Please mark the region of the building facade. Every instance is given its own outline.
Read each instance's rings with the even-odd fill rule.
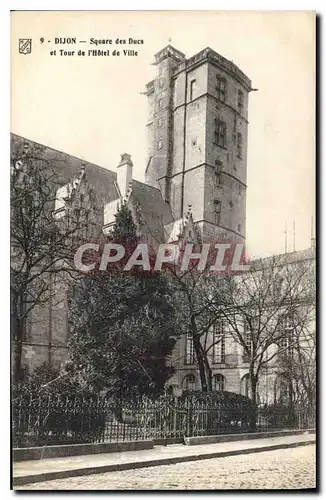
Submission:
[[[57,219],[65,217],[67,208],[82,198],[90,199],[97,206],[97,231],[105,236],[113,226],[118,205],[126,202],[132,213],[139,236],[155,247],[160,243],[189,240],[195,242],[244,241],[246,232],[247,148],[248,128],[248,100],[252,82],[235,64],[208,48],[187,59],[182,52],[169,45],[155,55],[156,77],[147,84],[145,93],[148,101],[148,153],[144,183],[133,179],[133,163],[130,155],[125,153],[114,170],[109,170],[44,146],[44,157],[56,166],[60,187],[57,192],[54,214]],[[23,347],[23,364],[29,372],[44,362],[58,368],[69,356],[67,344],[69,334],[68,309],[69,289],[54,281],[55,297],[46,307],[36,307],[28,319],[27,335]],[[219,321],[212,328],[210,333],[212,344],[217,338],[222,339],[210,350],[209,359],[213,374],[213,389],[248,394],[248,363],[239,344],[234,342],[225,322]],[[176,374],[170,381],[172,385],[184,389],[200,389],[200,381],[191,337],[184,337],[178,343],[171,361],[176,368]],[[266,382],[262,392],[268,401],[273,397],[275,373],[271,378],[266,371],[262,378]],[[23,144],[28,148],[35,148],[34,142],[12,134],[12,149]]]

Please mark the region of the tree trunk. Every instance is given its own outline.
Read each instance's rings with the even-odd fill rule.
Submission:
[[[16,323],[16,339],[14,349],[14,383],[19,383],[22,379],[22,371],[21,367],[22,355],[23,342],[24,334],[24,327],[19,320]]]
[[[14,371],[13,375],[14,383],[19,383],[22,379],[23,374],[21,367],[23,346],[23,342],[25,338],[26,329],[25,308],[25,304],[21,296],[16,296],[12,304],[12,332],[14,355],[14,361],[13,365]]]
[[[200,376],[201,383],[201,387],[203,392],[207,392],[208,390],[207,380],[206,376],[205,363],[203,356],[202,347],[200,343],[200,339],[195,335],[193,337],[194,349],[196,354],[197,362],[198,367]]]
[[[212,387],[212,370],[210,366],[207,358],[207,354],[204,354],[203,360],[205,368],[206,374],[207,388],[209,392],[213,390]]]
[[[255,432],[257,429],[257,379],[257,375],[255,375],[253,370],[253,366],[250,366],[249,373],[251,387],[251,391],[252,409],[250,415],[249,427],[251,432]]]

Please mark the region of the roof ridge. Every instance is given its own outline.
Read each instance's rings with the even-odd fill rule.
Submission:
[[[14,136],[20,139],[32,142],[37,145],[42,146],[48,149],[61,154],[89,164],[101,169],[107,172],[112,172],[110,173],[116,174],[117,173],[112,170],[104,167],[92,162],[63,151],[41,143],[23,136],[11,132],[11,136]]]

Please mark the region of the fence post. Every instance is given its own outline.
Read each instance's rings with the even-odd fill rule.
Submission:
[[[174,411],[173,418],[173,438],[176,438],[177,436],[177,419],[178,403],[178,399],[176,395],[174,398],[174,404],[173,413]]]
[[[192,437],[193,433],[193,410],[191,398],[189,398],[187,408],[187,431],[188,437]]]

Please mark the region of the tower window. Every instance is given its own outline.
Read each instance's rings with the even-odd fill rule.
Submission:
[[[215,163],[214,174],[214,184],[215,186],[219,186],[220,185],[220,181],[222,166],[222,162],[218,160],[217,159]]]
[[[226,82],[225,78],[221,77],[222,76],[217,76],[217,82],[216,87],[217,97],[220,101],[225,102],[226,98]]]
[[[161,97],[158,101],[158,109],[162,109],[163,104],[163,100]]]
[[[158,119],[157,125],[159,129],[160,128],[163,126],[163,117],[161,117],[159,118]]]
[[[159,86],[161,89],[164,85],[164,79],[161,77],[159,80]]]
[[[239,89],[238,92],[238,107],[239,111],[242,111],[243,109],[243,105],[244,95],[243,91]]]
[[[221,202],[218,200],[214,200],[214,201],[215,206],[214,213],[215,224],[218,225],[220,224],[220,220],[221,206]]]
[[[242,158],[243,149],[242,140],[242,135],[243,134],[239,133],[237,135],[237,156],[240,158]]]
[[[163,147],[163,140],[161,139],[160,138],[157,142],[157,150],[161,150]]]
[[[226,148],[226,123],[219,120],[215,119],[214,123],[215,123],[214,137],[214,141],[217,145],[221,147]]]
[[[238,231],[240,234],[241,230],[241,224],[238,224]]]
[[[190,100],[193,100],[195,96],[196,90],[196,79],[192,79],[194,80],[191,80],[190,85]]]

